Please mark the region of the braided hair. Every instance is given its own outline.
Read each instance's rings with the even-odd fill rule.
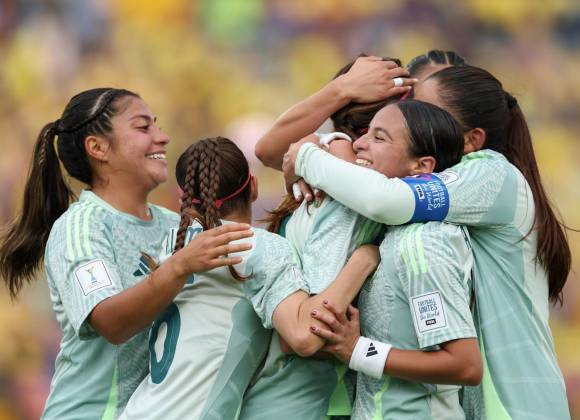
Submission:
[[[61,162],[70,176],[90,186],[93,179],[93,172],[86,153],[84,143],[86,138],[91,135],[110,137],[113,130],[111,118],[123,111],[120,107],[120,99],[127,97],[138,97],[137,94],[124,89],[98,88],[79,93],[70,100],[60,118],[44,126],[36,140],[28,177],[25,185],[22,211],[2,232],[0,250],[0,275],[5,281],[13,299],[17,296],[25,282],[29,282],[34,278],[42,260],[50,231],[55,221],[64,213],[75,196],[64,177],[61,168]]]
[[[187,229],[192,220],[197,220],[204,230],[210,229],[221,225],[221,219],[236,211],[244,211],[249,208],[251,200],[251,189],[247,186],[241,190],[239,194],[225,201],[219,208],[216,201],[220,198],[226,197],[243,187],[250,175],[248,162],[239,148],[229,139],[221,137],[203,139],[189,146],[179,159],[176,168],[176,176],[178,184],[183,191],[180,223],[176,238],[174,253],[184,247]],[[238,280],[245,279],[230,266],[229,270],[233,277]]]

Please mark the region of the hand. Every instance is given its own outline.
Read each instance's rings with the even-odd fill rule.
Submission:
[[[291,144],[287,152],[284,154],[282,166],[283,173],[286,185],[291,185],[295,182],[300,178],[295,174],[295,164],[298,152],[304,141],[301,141],[296,143]]]
[[[339,84],[341,93],[352,102],[366,103],[378,101],[408,92],[419,79],[408,78],[409,74],[405,68],[399,67],[393,61],[384,61],[379,57],[374,57],[361,57],[357,59],[349,71],[335,80]],[[403,77],[403,85],[397,88],[393,79],[398,77]]]
[[[242,223],[231,223],[205,231],[197,235],[185,246],[176,253],[170,259],[175,258],[176,269],[179,277],[193,273],[204,272],[220,266],[233,265],[240,263],[243,260],[239,257],[227,257],[228,254],[245,251],[252,248],[251,243],[244,243],[230,244],[230,242],[254,236],[250,229],[250,225]]]
[[[323,329],[315,326],[311,326],[311,332],[327,341],[327,343],[321,350],[331,353],[344,363],[349,364],[353,351],[360,336],[359,311],[350,304],[348,308],[348,318],[337,310],[332,303],[324,300],[323,305],[331,314],[318,310],[312,311],[311,316],[328,326],[328,329]]]

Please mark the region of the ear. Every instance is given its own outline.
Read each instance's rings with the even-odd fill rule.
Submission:
[[[464,154],[465,154],[477,151],[483,148],[486,140],[486,134],[484,130],[480,128],[475,128],[470,130],[464,134]]]
[[[255,202],[257,199],[259,194],[258,193],[258,182],[257,177],[252,175],[250,182],[251,186],[250,184],[251,192],[250,190],[251,198],[251,202]]]
[[[88,156],[100,162],[108,162],[108,152],[110,149],[110,142],[106,139],[102,137],[98,136],[87,136],[84,142],[85,150]]]
[[[436,159],[431,156],[426,156],[422,157],[416,158],[413,162],[411,170],[411,175],[425,174],[433,172],[436,166]]]

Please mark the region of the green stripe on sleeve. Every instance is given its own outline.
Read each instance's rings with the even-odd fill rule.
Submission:
[[[116,411],[118,400],[118,387],[117,383],[118,373],[118,367],[116,362],[114,370],[113,376],[106,408],[101,419],[102,420],[110,420],[114,419]]]
[[[416,259],[415,258],[413,250],[413,234],[419,226],[414,224],[413,226],[409,227],[405,237],[407,251],[409,260],[414,274],[416,275],[419,273]]]
[[[426,273],[427,271],[427,267],[424,255],[424,252],[423,245],[421,237],[422,237],[422,232],[425,225],[421,223],[415,232],[415,242],[418,256],[419,264],[422,273]]]
[[[72,242],[72,234],[73,225],[72,227],[73,217],[74,213],[79,209],[77,208],[76,207],[66,219],[66,239],[67,253],[67,257],[71,260],[75,260],[75,257]]]
[[[74,247],[77,253],[78,258],[82,258],[83,256],[83,252],[81,247],[81,243],[80,236],[81,236],[80,219],[81,211],[79,210],[77,211],[76,211],[73,217],[74,229],[73,239],[74,241]]]
[[[92,213],[95,207],[94,205],[89,205],[84,214],[83,219],[83,235],[82,233],[83,241],[83,245],[87,256],[92,255],[92,249],[90,245],[89,236],[89,224]]]

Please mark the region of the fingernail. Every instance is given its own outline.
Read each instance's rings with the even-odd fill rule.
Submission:
[[[292,186],[292,190],[294,197],[296,201],[300,201],[302,197],[302,193],[298,184],[296,183],[295,182]]]
[[[318,197],[321,195],[321,191],[317,188],[314,188],[314,194],[317,198]]]
[[[305,197],[306,200],[308,201],[312,201],[312,197],[313,198],[311,194],[309,193],[307,193]]]
[[[312,316],[316,316],[317,315],[317,311],[315,310],[314,309],[311,313]]]

